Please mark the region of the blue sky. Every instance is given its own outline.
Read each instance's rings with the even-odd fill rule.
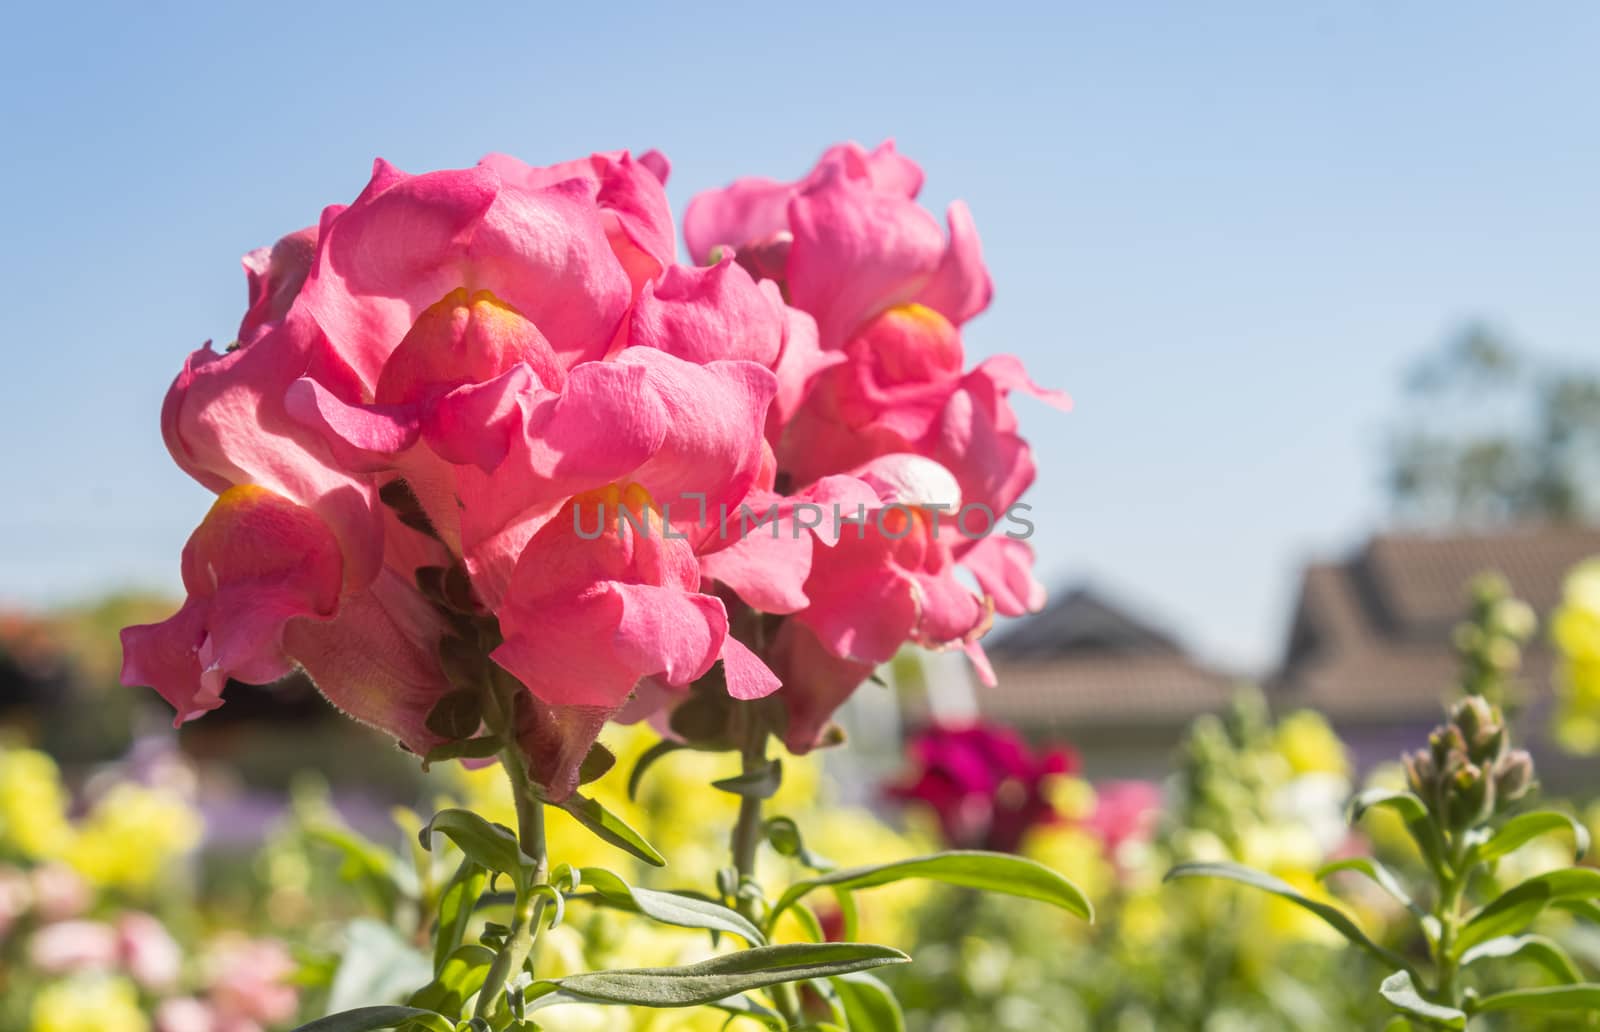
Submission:
[[[1250,665],[1277,653],[1299,562],[1351,546],[1383,517],[1378,456],[1401,370],[1461,319],[1482,314],[1552,357],[1600,357],[1599,231],[1600,7],[1584,3],[872,5],[447,5],[390,3],[359,12],[301,5],[13,7],[0,45],[0,203],[3,207],[0,434],[7,492],[0,510],[0,600],[47,604],[122,585],[177,586],[177,554],[209,497],[170,464],[157,431],[160,398],[185,353],[209,337],[229,340],[244,304],[238,256],[357,194],[376,154],[412,171],[470,163],[491,149],[543,163],[602,149],[660,147],[673,158],[673,204],[740,174],[798,175],[830,141],[892,137],[928,171],[925,200],[938,210],[958,195],[972,205],[998,287],[994,307],[967,330],[974,357],[1010,350],[1078,401],[1070,416],[1019,400],[1039,455],[1035,543],[1050,581],[1091,580],[1173,626],[1210,656]]]

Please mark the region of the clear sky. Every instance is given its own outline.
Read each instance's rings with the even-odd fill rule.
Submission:
[[[798,175],[829,142],[891,137],[926,167],[928,204],[963,196],[973,208],[998,287],[994,307],[967,330],[974,357],[1010,350],[1078,401],[1070,417],[1019,400],[1039,457],[1036,546],[1049,581],[1091,580],[1174,627],[1210,656],[1249,665],[1275,656],[1301,561],[1348,548],[1383,517],[1378,456],[1401,369],[1461,319],[1482,314],[1551,356],[1599,358],[1600,6],[1586,3],[922,4],[469,4],[223,4],[11,5],[0,38],[0,273],[5,371],[0,377],[0,599],[47,604],[115,586],[177,587],[178,551],[209,499],[167,459],[158,430],[159,400],[185,353],[209,337],[229,340],[244,306],[239,256],[358,193],[377,154],[411,171],[466,164],[495,149],[543,164],[600,149],[661,147],[675,162],[669,191],[679,213],[691,193],[741,174]]]

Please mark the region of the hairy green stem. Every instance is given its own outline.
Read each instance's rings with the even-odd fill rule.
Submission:
[[[736,903],[738,911],[760,927],[765,921],[765,915],[756,900],[746,894],[745,887],[755,885],[757,853],[764,836],[763,800],[755,795],[745,795],[741,797],[738,817],[731,836],[731,852],[739,883]],[[749,704],[741,704],[736,713],[736,730],[741,746],[742,771],[747,774],[758,772],[767,765],[766,747],[767,729]],[[803,1020],[799,998],[792,983],[780,983],[772,988],[773,1002],[788,1026],[798,1026]]]
[[[1437,975],[1436,994],[1444,1005],[1460,1008],[1462,1001],[1461,988],[1459,982],[1459,966],[1455,953],[1461,922],[1461,904],[1469,872],[1462,869],[1465,851],[1463,839],[1455,837],[1445,871],[1441,872],[1436,915],[1439,922],[1440,933],[1435,956]]]
[[[547,896],[533,891],[547,881],[549,868],[545,837],[543,802],[537,794],[518,745],[512,741],[502,752],[501,759],[511,783],[518,823],[518,839],[521,850],[535,861],[535,868],[525,883],[518,885],[510,933],[506,943],[496,956],[480,990],[475,1014],[488,1021],[506,986],[527,961],[541,926]]]

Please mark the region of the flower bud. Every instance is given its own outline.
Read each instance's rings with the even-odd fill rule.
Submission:
[[[1448,786],[1450,796],[1446,804],[1445,818],[1452,827],[1461,828],[1469,826],[1483,819],[1492,811],[1494,783],[1478,765],[1467,763],[1455,771]]]
[[[1505,745],[1505,722],[1497,707],[1480,696],[1469,696],[1456,705],[1451,714],[1451,722],[1465,741],[1466,752],[1473,762],[1480,764],[1497,759]]]
[[[1501,758],[1494,769],[1494,787],[1498,805],[1503,806],[1525,796],[1534,784],[1534,769],[1530,754],[1524,750],[1512,750]]]

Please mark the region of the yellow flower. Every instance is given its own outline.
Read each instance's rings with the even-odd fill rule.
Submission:
[[[1319,773],[1345,775],[1348,771],[1348,763],[1343,744],[1322,716],[1306,709],[1287,716],[1278,725],[1275,744],[1276,750],[1288,763],[1296,775]]]
[[[124,978],[91,976],[76,978],[47,986],[36,997],[31,1010],[31,1032],[148,1032],[150,1025],[140,1009],[135,987]]]
[[[1056,871],[1073,883],[1097,904],[1103,901],[1115,883],[1116,871],[1105,855],[1103,844],[1096,836],[1080,827],[1065,824],[1039,826],[1029,832],[1022,843],[1022,854]]]
[[[172,862],[198,845],[203,828],[200,816],[181,797],[167,791],[126,783],[115,786],[99,800],[81,826],[64,859],[89,881],[102,887],[139,891],[149,889],[171,868]]]
[[[1551,635],[1563,661],[1559,679],[1561,699],[1556,719],[1557,739],[1571,751],[1585,753],[1600,752],[1600,557],[1581,563],[1566,578],[1563,606],[1552,617]]]
[[[47,754],[33,750],[0,748],[0,852],[13,852],[33,861],[57,857],[72,841],[72,828],[66,817],[68,801],[56,764]]]

